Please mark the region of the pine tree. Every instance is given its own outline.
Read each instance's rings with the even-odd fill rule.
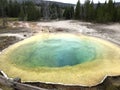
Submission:
[[[49,5],[50,7],[49,2],[44,2],[43,0],[42,7],[41,11],[43,19],[46,19],[47,20],[51,18],[48,16],[50,16]]]
[[[70,8],[70,14],[72,20],[74,17],[74,7],[72,5]]]
[[[68,7],[66,7],[63,14],[64,19],[70,19],[71,15],[70,17],[70,8]]]
[[[72,7],[66,7],[64,12],[63,17],[66,19],[73,19],[74,15],[74,8]]]
[[[93,0],[90,4],[89,9],[89,16],[88,16],[90,21],[93,21],[95,18],[95,12]]]
[[[84,20],[85,18],[84,6],[83,4],[81,7],[81,19]]]
[[[19,20],[24,21],[25,19],[25,15],[26,17],[24,10],[22,6],[20,12],[19,16]]]
[[[12,0],[9,0],[7,10],[8,11],[7,14],[10,18],[12,16],[11,12],[12,14]]]
[[[49,10],[50,12],[50,19],[57,19],[58,18],[57,5],[56,4],[52,4],[49,9],[51,10]]]
[[[14,12],[12,13],[14,14],[13,17],[18,17],[20,12],[20,4],[15,0],[13,4],[14,5],[13,8]]]
[[[106,0],[102,7],[103,13],[103,17],[102,15],[103,19],[102,22],[106,23],[107,21],[108,23],[108,17],[109,19],[108,14],[109,16],[108,9],[107,2]]]
[[[115,8],[113,1],[114,0],[109,0],[108,5],[108,9],[107,10],[109,11],[107,11],[109,15],[108,16],[108,21],[113,21],[114,13],[114,6]]]
[[[61,19],[63,15],[63,11],[61,7],[57,5],[57,9],[58,19]]]
[[[116,17],[117,15],[116,20],[118,22],[120,22],[120,6],[119,6],[115,9],[117,9],[117,12],[116,15],[117,13]]]
[[[100,2],[98,2],[96,10],[96,21],[99,22],[103,22],[104,18],[103,6],[102,6]]]
[[[81,9],[80,4],[80,0],[78,0],[75,10],[75,14],[74,18],[78,20],[82,19],[81,18]]]
[[[9,0],[7,8],[7,15],[10,17],[18,17],[19,16],[20,8],[20,4],[15,0],[14,1],[10,0]]]
[[[0,6],[2,18],[3,19],[2,22],[2,26],[5,27],[6,27],[7,21],[6,14],[6,10],[5,10],[7,6],[8,3],[7,0],[0,0]]]
[[[84,6],[85,16],[85,20],[89,21],[91,17],[90,16],[90,0],[86,0]]]
[[[114,7],[113,18],[113,22],[116,22],[117,20],[117,7],[115,5],[115,0],[114,3]]]
[[[26,17],[28,21],[39,20],[40,18],[40,12],[39,8],[37,8],[35,4],[33,2],[29,1],[28,0],[25,4],[26,8],[25,9]]]

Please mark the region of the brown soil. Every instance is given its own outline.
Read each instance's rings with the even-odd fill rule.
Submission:
[[[19,41],[16,37],[10,36],[11,37],[5,36],[4,37],[0,37],[0,51],[1,51],[6,48],[10,45],[11,45]]]

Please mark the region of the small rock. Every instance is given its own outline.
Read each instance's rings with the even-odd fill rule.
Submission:
[[[24,35],[24,37],[27,37],[27,35]]]

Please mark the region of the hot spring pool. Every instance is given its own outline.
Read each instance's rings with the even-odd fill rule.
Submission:
[[[55,37],[52,37],[41,39],[34,41],[31,42],[31,41],[18,47],[18,48],[12,51],[16,53],[11,53],[9,59],[10,57],[11,62],[17,64],[21,66],[32,67],[56,67],[71,66],[83,63],[89,61],[95,60],[96,58],[100,58],[100,57],[96,55],[102,55],[101,49],[103,49],[100,45],[93,41],[90,41],[86,39],[69,37],[69,38],[65,36],[63,37],[53,36]],[[39,36],[38,38],[40,38]]]
[[[105,75],[108,74],[112,75],[116,75],[120,74],[119,66],[120,60],[120,48],[117,46],[113,44],[103,40],[96,38],[87,36],[72,34],[64,34],[61,33],[57,34],[45,34],[37,35],[22,41],[11,46],[3,52],[0,56],[0,69],[4,71],[11,77],[20,77],[25,81],[36,81],[51,82],[55,83],[74,84],[80,84],[91,85],[95,84],[101,80],[102,80]],[[97,75],[97,76],[99,78],[93,77]]]

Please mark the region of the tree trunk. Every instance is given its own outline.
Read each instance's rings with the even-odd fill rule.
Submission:
[[[1,8],[2,12],[2,24],[3,28],[5,28],[7,24],[7,18],[5,16],[5,12],[3,7]]]

